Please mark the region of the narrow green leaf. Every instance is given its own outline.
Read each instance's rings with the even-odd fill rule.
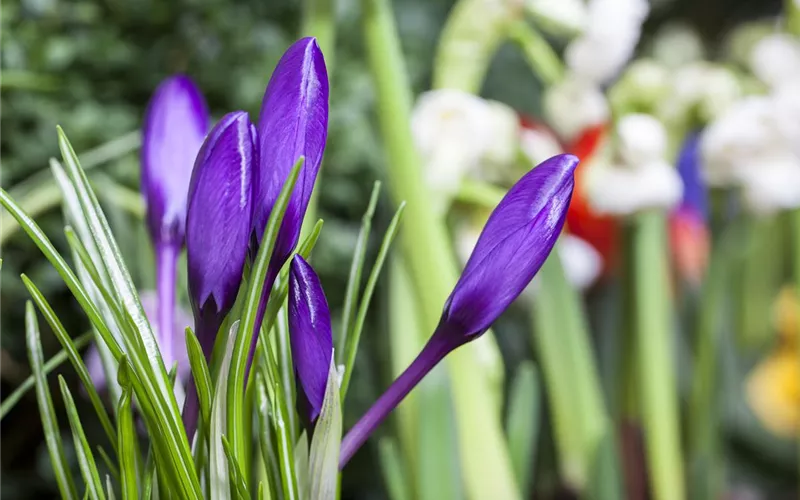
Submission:
[[[131,402],[131,387],[125,387],[118,405],[117,415],[118,435],[118,444],[120,465],[122,494],[123,500],[135,500],[139,498],[138,485],[137,463],[136,459],[138,452],[136,441],[137,437],[133,422],[133,414]]]
[[[145,463],[142,484],[143,489],[141,498],[145,500],[149,500],[154,497],[157,498],[157,488],[154,488],[154,485],[157,481],[156,475],[155,452],[154,448],[151,444]],[[154,490],[156,490],[156,494],[154,496]]]
[[[288,321],[288,314],[287,307],[282,307],[279,312],[274,325],[274,331],[270,339],[274,345],[274,351],[277,352],[277,368],[279,373],[279,377],[278,381],[281,385],[281,389],[282,399],[289,408],[293,407],[296,401],[294,367],[291,352],[291,345]],[[288,435],[292,438],[298,435],[298,431],[297,412],[290,409],[285,415],[286,419],[285,423],[288,427]]]
[[[74,440],[76,453],[80,470],[85,482],[89,497],[93,500],[104,500],[105,496],[103,492],[103,487],[92,452],[85,435],[74,401],[64,378],[59,376],[59,382],[62,394]]]
[[[267,394],[263,372],[260,370],[256,372],[255,381],[255,396],[259,427],[258,435],[262,456],[266,469],[266,476],[269,482],[268,487],[271,497],[278,498],[283,498],[282,494],[278,490],[278,485],[281,485],[281,471],[278,465],[280,461],[275,446],[276,439],[273,435],[273,429],[270,416],[271,409]]]
[[[223,447],[223,434],[227,428],[226,419],[228,415],[227,407],[229,399],[226,395],[236,337],[235,333],[240,325],[238,320],[230,328],[215,387],[209,423],[210,432],[209,470],[210,496],[211,500],[227,500],[231,498],[228,464],[228,460]]]
[[[109,475],[106,475],[106,487],[108,500],[116,500],[115,493],[114,495],[114,490],[111,478]]]
[[[199,401],[200,413],[203,424],[207,427],[211,417],[212,385],[210,372],[200,345],[194,333],[191,328],[186,328],[185,334],[186,340],[186,346],[192,373],[194,379]]]
[[[147,398],[153,405],[141,404],[142,410],[151,431],[160,434],[161,439],[155,441],[169,451],[163,457],[169,473],[167,479],[172,482],[176,490],[189,498],[200,498],[202,494],[198,478],[194,469],[191,452],[182,423],[178,406],[162,360],[153,331],[145,315],[136,290],[104,215],[72,148],[63,131],[58,127],[59,146],[89,227],[111,282],[114,293],[135,326],[138,339],[125,334],[126,351],[130,358],[133,370],[142,378],[143,390],[137,390],[137,399],[141,402]],[[143,352],[139,347],[139,342],[144,346]]]
[[[526,361],[520,365],[512,385],[509,397],[509,406],[506,424],[509,452],[511,460],[523,498],[530,498],[531,479],[534,475],[534,459],[541,417],[540,413],[541,405],[541,391],[539,379],[532,361]]]
[[[369,276],[360,303],[359,308],[352,331],[348,337],[348,341],[345,347],[346,351],[344,373],[341,386],[341,396],[344,401],[347,392],[354,365],[359,342],[364,323],[373,293],[392,243],[398,232],[401,219],[405,209],[404,201],[399,206],[386,231],[377,257]]]
[[[309,459],[309,445],[307,432],[303,431],[295,446],[295,475],[297,479],[298,491],[299,498],[305,500],[308,494],[308,486],[310,482]]]
[[[112,445],[115,454],[118,454],[116,433],[109,417],[76,346],[45,298],[34,284],[24,274],[20,277],[37,306],[44,316],[62,347],[66,351],[67,355],[81,382],[84,386],[101,424]]]
[[[27,351],[35,382],[37,400],[45,437],[45,439],[57,484],[62,498],[67,499],[77,499],[78,495],[65,456],[58,425],[49,388],[43,366],[43,359],[39,328],[33,304],[27,301],[25,312]]]
[[[271,212],[251,274],[243,312],[236,335],[232,335],[235,340],[227,389],[228,402],[227,407],[227,428],[235,458],[242,464],[248,464],[247,444],[249,436],[245,432],[244,394],[245,386],[245,376],[249,352],[254,333],[257,312],[263,293],[263,287],[269,263],[283,218],[304,160],[302,156],[290,172]],[[262,298],[268,301],[268,296]]]
[[[408,488],[408,479],[406,475],[403,471],[403,464],[398,450],[393,440],[389,438],[382,438],[379,442],[379,452],[384,479],[389,494],[390,500],[411,500],[412,496]]]
[[[340,394],[335,361],[331,360],[323,405],[318,419],[315,425],[314,434],[311,441],[309,456],[309,466],[310,488],[309,500],[327,500],[336,498],[338,489],[339,457],[342,433],[342,418]]]
[[[240,469],[239,465],[231,451],[229,442],[225,436],[222,436],[222,444],[228,463],[229,476],[231,479],[231,487],[235,493],[235,497],[241,500],[249,499],[250,497],[245,481],[244,475]]]
[[[120,473],[117,466],[108,454],[103,447],[98,445],[96,448],[99,455],[102,460],[108,469],[110,474],[115,480],[119,482],[120,478]]]
[[[291,433],[287,424],[289,413],[294,410],[288,407],[289,403],[282,391],[283,387],[280,383],[280,377],[272,351],[266,348],[263,337],[259,342],[258,348],[261,353],[258,369],[265,382],[266,393],[271,411],[270,418],[272,425],[273,435],[277,448],[278,465],[284,500],[297,500],[299,496],[299,490],[296,479],[296,474],[294,469],[295,459],[293,447],[294,437]],[[257,401],[261,397],[256,396]]]
[[[27,378],[9,395],[7,395],[0,406],[0,421],[4,418],[16,405],[25,395],[31,389],[35,387],[35,375],[33,374]],[[67,360],[69,359],[67,351],[63,349],[43,364],[43,372],[45,377]],[[72,340],[75,349],[81,349],[90,343],[93,337],[93,332],[87,332]]]
[[[377,180],[374,185],[366,211],[362,218],[362,224],[357,239],[349,273],[342,314],[342,320],[339,338],[336,344],[338,357],[337,364],[345,364],[345,353],[353,315],[356,311],[363,267],[373,219],[380,191],[381,183]]]

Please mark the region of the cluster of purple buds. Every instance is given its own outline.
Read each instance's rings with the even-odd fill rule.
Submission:
[[[148,223],[157,249],[169,246],[176,257],[184,240],[187,248],[189,291],[197,336],[206,356],[210,357],[216,335],[234,304],[248,256],[256,252],[273,206],[289,173],[301,156],[305,160],[280,228],[263,289],[253,338],[255,342],[273,283],[299,241],[300,229],[322,159],[327,133],[328,107],[328,80],[323,56],[314,38],[305,38],[292,45],[280,60],[267,86],[258,123],[254,126],[244,111],[229,113],[205,136],[209,119],[198,91],[183,76],[168,81],[160,87],[149,108],[145,139],[143,188],[148,205]],[[528,285],[553,248],[562,229],[573,190],[573,173],[578,161],[573,155],[560,155],[547,160],[526,174],[512,187],[490,217],[457,284],[445,304],[440,323],[418,357],[342,440],[340,463],[342,467],[382,421],[413,388],[449,352],[483,334]],[[330,314],[323,289],[311,265],[296,255],[290,266],[288,304],[290,339],[297,386],[297,411],[307,426],[313,426],[322,409],[333,355]],[[191,437],[197,424],[197,394],[189,388],[184,409],[184,422]],[[159,307],[174,308],[174,298]],[[174,263],[171,287],[174,295]]]

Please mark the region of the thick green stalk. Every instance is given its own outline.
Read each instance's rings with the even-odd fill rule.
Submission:
[[[791,249],[793,257],[792,259],[794,288],[795,294],[800,294],[800,209],[796,209],[791,213],[792,231],[792,244]],[[798,448],[798,457],[800,457],[800,434],[798,434],[797,442]],[[798,363],[800,363],[800,342],[797,342],[798,354]],[[798,478],[800,478],[800,458],[798,461]],[[800,13],[796,13],[795,16],[800,18]],[[795,7],[796,11],[799,8]],[[800,24],[800,19],[797,23]]]
[[[381,130],[387,155],[388,171],[395,201],[407,201],[403,238],[403,249],[418,299],[422,326],[427,331],[433,331],[439,319],[442,307],[456,280],[456,265],[442,221],[433,215],[430,195],[423,179],[420,164],[410,130],[411,93],[389,0],[362,0],[365,45],[374,81]],[[499,498],[514,500],[520,496],[513,476],[498,414],[491,402],[490,390],[485,375],[478,371],[474,345],[467,345],[451,354],[446,361],[450,372],[455,406],[463,472],[469,497],[474,499]]]
[[[641,407],[645,434],[651,492],[655,500],[680,500],[685,498],[683,459],[681,452],[677,387],[673,352],[671,306],[667,251],[666,218],[662,212],[650,211],[636,215],[633,224],[634,266],[635,330]]]
[[[553,251],[537,275],[538,285],[534,299],[533,315],[535,330],[534,340],[543,371],[551,408],[562,475],[572,488],[585,491],[591,498],[612,499],[622,498],[621,481],[618,458],[614,445],[614,430],[603,399],[598,372],[593,355],[585,315],[577,293],[567,280],[557,252]]]

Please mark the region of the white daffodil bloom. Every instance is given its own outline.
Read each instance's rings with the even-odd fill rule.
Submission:
[[[704,58],[704,49],[702,40],[698,32],[686,24],[671,24],[666,26],[657,33],[653,42],[651,51],[654,58],[668,68],[677,69]]]
[[[598,84],[606,83],[618,74],[632,55],[641,35],[641,26],[649,11],[647,0],[591,0],[588,9],[588,24],[583,34],[568,45],[565,54],[565,59],[570,71],[580,78]]]
[[[771,87],[775,87],[793,79],[800,78],[800,42],[788,34],[776,33],[763,38],[755,44],[750,55],[750,66],[753,73],[762,81]]]
[[[536,129],[522,128],[519,139],[521,152],[529,159],[532,165],[536,165],[556,155],[564,152],[559,142],[555,136],[546,129]]]
[[[588,199],[593,209],[598,213],[620,216],[629,215],[648,209],[670,209],[677,205],[683,194],[683,185],[677,170],[666,160],[667,138],[663,124],[651,115],[641,114],[629,114],[620,119],[617,125],[618,158],[617,162],[598,160],[588,165],[586,182]]]
[[[513,162],[518,146],[518,120],[512,109],[500,103],[487,101],[479,97],[459,90],[445,89],[426,92],[420,96],[413,111],[411,121],[412,133],[425,168],[426,179],[433,190],[446,198],[456,193],[465,175],[476,174],[481,175],[480,169],[485,163],[488,170]],[[484,177],[492,177],[486,171]]]
[[[598,251],[588,242],[578,237],[565,232],[560,238],[559,243],[557,247],[562,263],[568,281],[579,290],[584,290],[590,287],[597,280],[601,273],[603,266],[602,258]]]
[[[524,5],[525,9],[542,28],[554,34],[568,34],[579,33],[585,29],[588,21],[588,13],[586,5],[583,0],[525,0]]]
[[[543,97],[543,107],[548,122],[561,137],[568,141],[572,140],[586,128],[604,123],[609,119],[610,113],[609,104],[605,96],[598,86],[584,80],[571,76],[559,83],[548,88]]]
[[[766,215],[782,210],[800,207],[800,162],[795,154],[789,153],[780,155],[763,157],[753,164],[743,166],[740,171],[743,198],[749,209],[756,214]]]
[[[497,101],[485,100],[487,127],[490,131],[486,147],[481,156],[478,166],[477,176],[492,181],[501,181],[508,180],[508,168],[515,166],[519,144],[520,123],[516,112],[508,106]]]

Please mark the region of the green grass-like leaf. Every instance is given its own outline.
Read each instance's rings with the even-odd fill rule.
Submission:
[[[21,277],[24,284],[39,309],[44,316],[62,347],[66,351],[67,355],[81,382],[84,386],[101,424],[112,445],[115,454],[118,454],[116,432],[84,363],[76,346],[49,304],[36,286],[23,274]]]
[[[209,424],[209,470],[210,496],[212,500],[227,500],[231,497],[228,461],[222,442],[223,437],[228,427],[226,421],[229,414],[227,410],[229,399],[226,394],[236,338],[235,333],[239,325],[238,320],[230,328],[215,387]]]
[[[270,405],[262,370],[256,372],[254,385],[255,389],[255,400],[258,419],[258,436],[263,462],[266,468],[265,473],[268,480],[267,488],[271,497],[278,498],[282,498],[282,493],[279,493],[277,488],[281,483],[281,473],[278,465],[279,461],[275,445],[275,439],[273,436],[273,430],[270,417]],[[306,454],[307,452],[307,442],[306,444]]]
[[[62,498],[70,500],[79,498],[65,457],[63,446],[50,392],[45,373],[39,329],[35,311],[32,303],[28,301],[25,309],[27,351],[35,380],[36,394],[47,447],[58,487]]]
[[[139,498],[138,483],[138,455],[137,436],[133,421],[132,396],[132,388],[126,384],[120,384],[124,386],[122,394],[117,406],[117,429],[122,495],[123,500],[135,500]],[[120,378],[130,377],[125,372],[130,369],[126,359],[120,366]]]
[[[252,271],[241,320],[235,339],[230,375],[227,388],[228,406],[227,428],[234,456],[245,468],[249,462],[247,450],[249,437],[246,432],[244,391],[249,349],[255,332],[257,311],[261,300],[268,300],[268,296],[262,297],[265,293],[269,294],[270,290],[263,290],[269,263],[283,218],[304,160],[302,156],[290,172],[271,212]]]
[[[225,436],[222,436],[222,444],[228,463],[229,476],[231,479],[231,488],[235,493],[235,497],[239,500],[245,500],[251,498],[244,477],[238,463],[232,453],[229,442]]]
[[[356,310],[363,267],[373,219],[381,186],[380,181],[375,181],[367,209],[362,218],[362,224],[357,239],[349,273],[342,313],[342,320],[340,334],[336,345],[337,363],[341,364],[345,363],[345,352],[353,316]]]
[[[339,456],[342,434],[342,417],[340,393],[338,385],[338,377],[334,360],[331,360],[325,394],[322,408],[314,429],[314,434],[311,442],[309,456],[309,469],[310,489],[309,500],[325,500],[337,498],[339,470]]]
[[[105,495],[103,491],[103,485],[92,453],[84,432],[74,401],[64,378],[59,375],[59,383],[73,436],[79,467],[83,476],[89,497],[93,500],[105,500]]]
[[[528,361],[522,363],[518,369],[509,394],[509,406],[506,421],[506,430],[511,461],[523,498],[529,498],[530,479],[534,474],[534,461],[541,417],[541,389],[538,375],[532,362]]]
[[[164,453],[158,453],[164,461],[164,471],[175,490],[188,498],[201,498],[202,494],[186,435],[182,425],[180,414],[152,329],[145,315],[136,290],[104,215],[72,148],[63,131],[59,128],[59,146],[85,218],[116,296],[135,328],[138,338],[123,334],[132,369],[140,378],[143,387],[136,391],[146,421],[158,448]]]
[[[407,475],[405,474],[402,459],[395,442],[389,438],[384,438],[379,441],[379,455],[385,483],[391,500],[411,500],[412,496],[409,490]]]
[[[200,344],[191,328],[186,328],[185,332],[186,344],[192,375],[194,379],[198,397],[200,413],[203,425],[207,427],[211,414],[212,388],[211,375]]]
[[[33,374],[27,378],[9,395],[5,397],[0,407],[0,420],[2,420],[31,389],[35,387],[35,375]],[[69,359],[67,351],[63,349],[48,360],[43,366],[43,372],[45,377],[62,364]],[[93,337],[92,332],[87,332],[72,340],[75,349],[81,349],[90,343]]]
[[[400,223],[405,207],[405,203],[401,203],[393,217],[385,234],[377,257],[369,276],[362,296],[352,332],[348,336],[348,341],[345,347],[345,367],[340,392],[343,401],[345,399],[355,361],[358,345],[370,302],[385,261],[392,243],[398,232]]]

